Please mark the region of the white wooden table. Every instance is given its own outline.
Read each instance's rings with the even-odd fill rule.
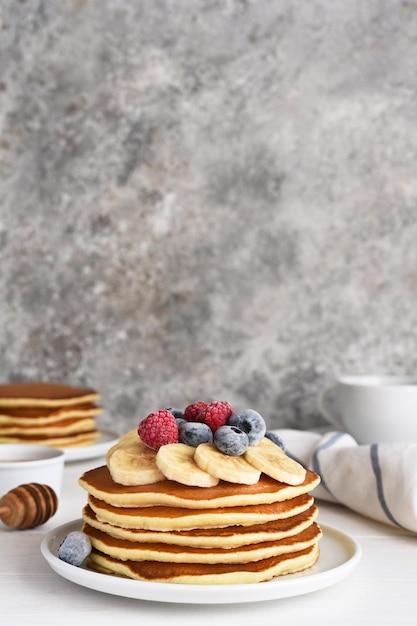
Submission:
[[[77,585],[54,573],[42,556],[39,547],[42,539],[47,532],[57,526],[80,517],[87,495],[78,485],[77,480],[82,472],[103,463],[103,458],[66,464],[62,493],[58,511],[50,521],[37,529],[25,531],[13,531],[0,524],[0,623],[6,625],[48,625],[143,626],[164,625],[183,626],[211,626],[215,623],[231,626],[333,625],[417,626],[417,536],[366,519],[342,507],[319,502],[319,522],[337,527],[353,536],[362,545],[363,553],[361,561],[347,578],[327,588],[300,596],[263,602],[214,605],[184,604],[143,601],[106,594]]]

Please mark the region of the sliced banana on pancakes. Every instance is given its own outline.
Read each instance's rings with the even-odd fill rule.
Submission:
[[[165,476],[159,468],[156,462],[156,455],[155,451],[146,446],[137,436],[137,441],[132,444],[130,439],[123,445],[116,444],[107,454],[106,461],[113,481],[121,485],[130,486],[152,484],[164,480]]]
[[[125,434],[107,453],[106,460],[113,482],[128,486],[152,484],[167,479],[189,486],[210,487],[217,485],[220,480],[238,484],[256,485],[262,472],[275,480],[292,485],[300,485],[305,479],[307,469],[286,455],[281,448],[267,438],[263,438],[258,445],[249,447],[242,456],[230,456],[218,450],[214,443],[204,443],[195,448],[182,443],[165,444],[156,452],[141,441],[135,429]]]
[[[281,448],[267,438],[265,438],[256,446],[250,446],[245,452],[243,456],[252,466],[278,481],[292,485],[296,485],[300,484],[305,480],[306,474],[306,470],[303,466],[286,455]]]
[[[174,443],[162,446],[158,451],[156,455],[156,463],[158,467],[167,479],[173,480],[185,485],[201,487],[211,487],[218,484],[219,478],[201,468],[196,462],[194,458],[195,448],[182,443]]]
[[[229,482],[240,484],[256,484],[259,480],[261,472],[241,456],[229,456],[219,451],[213,443],[205,443],[199,445],[195,450],[194,457],[195,461],[200,468],[222,480]]]

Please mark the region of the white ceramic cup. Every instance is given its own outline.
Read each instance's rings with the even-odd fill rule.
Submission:
[[[62,483],[65,457],[63,451],[47,446],[17,443],[19,444],[0,444],[0,497],[4,495],[12,489],[22,484],[32,483],[36,483],[48,485],[53,488],[58,497],[60,494]]]
[[[338,429],[350,433],[359,444],[402,442],[408,442],[417,441],[417,377],[399,376],[340,376],[334,384],[319,395],[319,408],[328,421]]]

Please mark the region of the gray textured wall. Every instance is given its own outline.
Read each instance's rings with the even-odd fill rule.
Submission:
[[[304,426],[321,423],[316,408],[316,393],[340,372],[412,373],[417,371],[416,331],[417,251],[417,2],[370,0],[308,1],[64,0],[59,2],[3,0],[1,4],[0,67],[0,375],[3,382],[25,379],[47,379],[94,386],[100,391],[106,411],[101,422],[122,432],[152,410],[168,404],[182,406],[194,400],[224,399],[260,410],[272,425]]]

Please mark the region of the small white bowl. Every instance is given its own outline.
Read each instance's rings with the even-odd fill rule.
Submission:
[[[30,483],[36,483],[48,485],[53,488],[57,496],[59,496],[62,484],[64,464],[64,451],[47,446],[27,444],[0,444],[0,498],[12,489],[20,485]]]

